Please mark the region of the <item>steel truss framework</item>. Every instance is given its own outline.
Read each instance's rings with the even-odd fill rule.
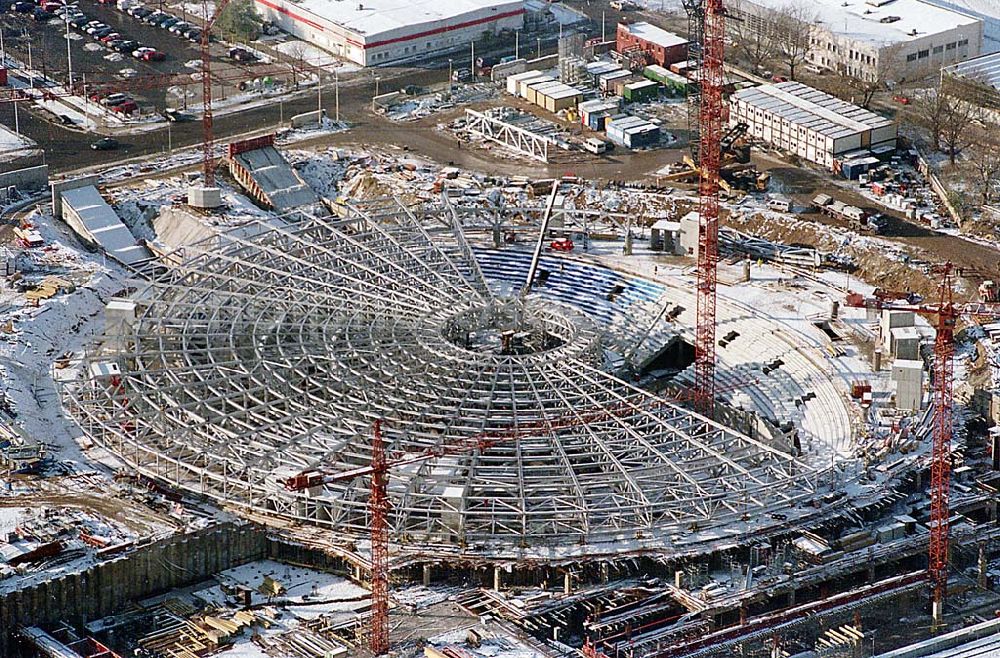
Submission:
[[[241,230],[191,250],[180,265],[154,277],[148,289],[139,293],[139,318],[86,358],[80,378],[63,389],[66,406],[91,436],[141,472],[243,509],[337,529],[346,538],[368,536],[368,478],[332,482],[303,491],[290,491],[281,484],[286,478],[311,468],[335,473],[369,465],[372,423],[380,418],[389,462],[389,534],[400,549],[477,557],[559,557],[561,548],[600,543],[603,554],[634,550],[636,540],[667,546],[675,534],[751,518],[760,519],[815,497],[819,472],[778,446],[751,438],[637,388],[604,371],[603,349],[609,330],[576,309],[532,293],[523,301],[501,298],[477,266],[453,211],[442,206],[417,211],[389,203],[338,221],[308,220],[292,225],[260,224],[257,232]],[[391,468],[401,457],[450,445],[473,445],[482,436],[505,437],[482,448]],[[511,317],[524,317],[525,352],[507,353],[490,340]],[[121,376],[97,373],[107,362],[117,364]],[[643,329],[652,318],[639,318],[631,324]]]

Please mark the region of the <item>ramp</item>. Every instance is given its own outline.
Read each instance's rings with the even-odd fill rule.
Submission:
[[[151,254],[145,247],[139,244],[129,229],[125,226],[112,208],[107,203],[93,184],[61,192],[63,218],[76,234],[83,240],[101,249],[108,255],[124,265],[134,265],[149,258]]]
[[[311,188],[303,182],[283,156],[274,146],[274,134],[227,144],[227,160],[231,174],[255,200],[268,208],[279,212],[292,210],[314,204],[319,205],[319,198]]]

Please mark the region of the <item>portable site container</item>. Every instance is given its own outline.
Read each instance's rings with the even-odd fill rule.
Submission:
[[[625,80],[631,81],[633,74],[629,71],[623,70],[619,70],[600,75],[598,81],[600,89],[605,92],[613,92],[613,87],[615,82]]]
[[[624,85],[623,95],[626,101],[633,102],[647,102],[656,98],[659,93],[659,87],[658,83],[652,80],[643,80]]]
[[[566,109],[576,107],[577,103],[582,99],[583,95],[581,91],[577,89],[564,84],[560,83],[558,87],[546,88],[543,90],[538,90],[536,94],[536,104],[553,113]]]
[[[537,79],[541,77],[546,77],[544,73],[540,71],[527,71],[512,75],[506,78],[505,82],[507,92],[515,96],[520,95],[519,89],[521,83]]]
[[[551,76],[543,75],[537,77],[524,80],[518,82],[517,87],[518,91],[517,95],[526,99],[528,98],[528,91],[531,86],[553,82],[556,80]]]
[[[526,87],[524,97],[527,101],[533,104],[539,104],[538,97],[539,92],[544,93],[546,89],[554,89],[563,83],[552,80],[542,80],[536,83],[529,83]]]
[[[623,70],[620,66],[611,62],[600,61],[588,63],[585,68],[591,83],[595,86],[598,86],[600,76],[610,73]]]
[[[579,103],[578,107],[581,117],[581,123],[593,130],[603,130],[606,119],[610,116],[619,112],[621,108],[621,99],[617,97],[608,97],[610,98],[587,101]]]

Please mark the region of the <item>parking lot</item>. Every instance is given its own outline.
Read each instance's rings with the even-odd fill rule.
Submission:
[[[86,81],[89,94],[97,90],[125,90],[134,98],[140,108],[153,108],[160,113],[165,107],[182,105],[184,96],[173,93],[168,96],[168,89],[186,85],[189,99],[200,100],[200,44],[132,16],[110,4],[101,4],[93,0],[82,0],[74,5],[88,19],[102,22],[119,34],[121,39],[135,41],[141,46],[155,49],[165,55],[164,61],[143,61],[132,56],[130,52],[116,52],[81,29],[71,27],[69,41],[72,60],[73,80],[77,86]],[[45,21],[36,21],[30,13],[17,13],[9,8],[0,15],[0,24],[7,54],[47,76],[64,84],[70,82],[65,21],[58,17]],[[224,95],[226,85],[230,94],[243,78],[249,80],[262,74],[255,70],[259,65],[237,63],[227,58],[227,45],[213,42],[213,80],[219,81],[218,97]],[[166,12],[195,25],[201,25],[201,19],[179,11],[175,13],[168,7]],[[0,0],[0,8],[7,6],[7,0]]]

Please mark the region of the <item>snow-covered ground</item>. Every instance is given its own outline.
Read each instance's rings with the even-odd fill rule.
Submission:
[[[222,587],[232,588],[240,586],[251,590],[253,605],[266,603],[277,598],[297,619],[308,620],[320,617],[353,619],[357,612],[370,606],[369,591],[344,578],[329,573],[268,560],[262,560],[224,571],[216,576],[220,584],[196,592],[195,596],[209,604],[222,605],[227,599]],[[276,581],[285,589],[283,593],[275,597],[266,597],[259,590],[267,576]]]
[[[332,54],[306,41],[294,40],[290,40],[279,43],[273,44],[273,48],[292,60],[304,62],[304,65],[328,68],[332,74],[333,67],[337,69],[339,75],[355,72],[361,69],[359,65],[339,59]]]
[[[28,149],[34,148],[36,145],[34,141],[22,135],[17,134],[14,130],[4,125],[0,124],[0,156],[8,155],[12,153]]]

